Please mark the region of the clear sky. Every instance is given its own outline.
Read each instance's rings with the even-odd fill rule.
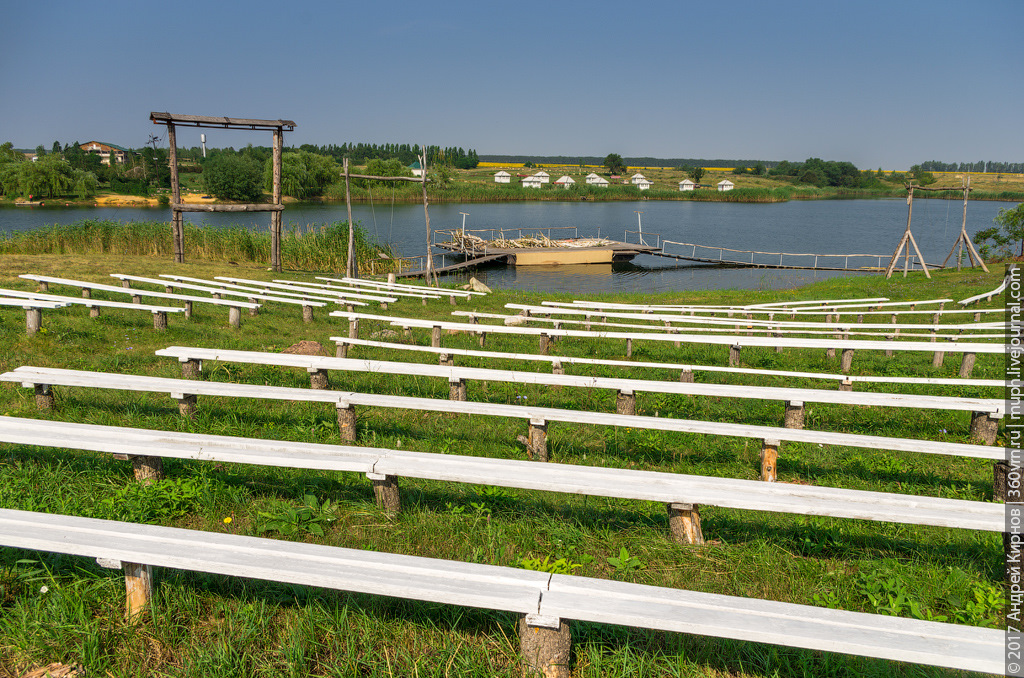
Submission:
[[[804,161],[808,157],[850,161],[860,168],[902,169],[927,160],[1024,162],[1024,0],[862,0],[858,2],[733,0],[697,3],[675,0],[621,1],[311,2],[249,1],[2,0],[0,54],[0,139],[21,148],[94,139],[137,148],[161,130],[148,122],[150,111],[294,120],[297,129],[284,138],[287,145],[353,142],[434,144],[476,149],[480,154],[694,157]],[[270,145],[270,135],[205,130],[210,146]],[[198,145],[199,130],[181,130],[178,145]]]

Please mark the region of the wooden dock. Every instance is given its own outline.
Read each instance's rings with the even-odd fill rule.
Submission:
[[[652,255],[716,266],[802,270],[865,272],[883,272],[891,256],[886,254],[835,254],[768,252],[751,250],[743,250],[661,240],[660,246]],[[910,270],[920,270],[920,261],[915,257],[911,257]],[[937,264],[927,263],[928,268],[943,268]]]

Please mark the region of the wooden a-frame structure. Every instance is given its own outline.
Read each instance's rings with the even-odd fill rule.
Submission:
[[[169,161],[172,190],[172,230],[176,263],[184,263],[184,233],[182,212],[271,212],[271,266],[275,272],[281,272],[281,241],[283,217],[282,178],[283,132],[295,130],[295,122],[288,120],[267,120],[171,114],[164,112],[151,112],[150,119],[155,124],[166,125],[169,145]],[[264,130],[273,132],[273,175],[272,204],[206,205],[182,205],[178,173],[175,129],[178,125],[183,126],[222,129],[253,130]]]

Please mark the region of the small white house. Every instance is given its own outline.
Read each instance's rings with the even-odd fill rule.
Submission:
[[[564,175],[558,179],[553,183],[564,188],[568,188],[576,183],[574,179],[567,175]]]
[[[695,184],[691,179],[685,179],[679,182],[679,191],[690,191],[694,190]]]
[[[729,180],[725,179],[717,184],[717,191],[729,191],[735,189],[735,184]]]
[[[638,173],[631,176],[631,183],[638,186],[641,181],[647,181],[643,174]]]
[[[590,184],[597,183],[594,181],[602,178],[597,174],[592,172],[585,176],[585,183]]]
[[[542,170],[532,176],[536,178],[542,183],[550,183],[550,175]]]
[[[508,184],[511,180],[511,174],[503,170],[498,172],[494,175],[494,179],[495,183],[503,183]]]
[[[412,175],[415,177],[422,177],[423,173],[422,167],[419,160],[418,160],[407,166],[407,169],[411,170]]]
[[[544,182],[539,178],[535,175],[523,178],[521,183],[522,187],[533,188],[541,188]]]
[[[601,187],[609,187],[609,181],[600,176],[596,176],[592,181],[588,179],[587,183],[594,186]]]
[[[634,185],[640,190],[648,190],[651,186],[651,182],[644,178],[639,179],[641,180],[634,181]]]

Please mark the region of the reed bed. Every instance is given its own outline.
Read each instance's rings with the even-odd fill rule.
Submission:
[[[47,226],[33,231],[0,233],[0,254],[53,254],[147,256],[173,256],[174,251],[171,230],[167,222],[124,222],[108,220],[83,220],[72,224]],[[185,259],[190,260],[266,263],[270,261],[271,233],[241,226],[219,227],[185,224]],[[282,261],[286,266],[303,270],[344,270],[347,264],[348,222],[337,222],[329,225],[288,225],[282,234]],[[361,271],[373,268],[376,273],[387,272],[389,263],[395,258],[391,245],[375,242],[361,227],[357,226],[355,237],[356,255]]]

